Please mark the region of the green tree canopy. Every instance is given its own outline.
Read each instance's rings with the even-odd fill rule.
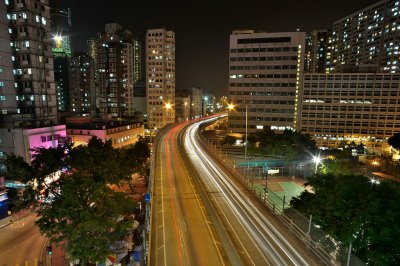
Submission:
[[[400,261],[400,247],[397,240],[400,239],[400,230],[397,225],[400,220],[400,184],[390,181],[382,181],[380,184],[372,183],[369,178],[361,175],[337,175],[330,174],[326,175],[320,175],[310,178],[309,183],[314,188],[315,194],[305,191],[298,198],[294,198],[291,203],[293,207],[307,215],[312,215],[314,222],[321,226],[324,231],[347,246],[351,241],[355,254],[365,261],[372,265],[399,265]]]
[[[227,135],[221,140],[221,145],[234,145],[236,143],[237,139],[235,136]]]
[[[400,148],[400,133],[396,133],[388,139],[388,144],[394,148],[395,149],[399,150]]]
[[[40,218],[36,222],[42,233],[49,237],[51,242],[64,246],[71,260],[79,259],[83,265],[104,261],[106,256],[111,253],[110,249],[111,245],[124,236],[127,229],[131,227],[135,203],[124,194],[113,190],[113,186],[119,186],[123,182],[131,179],[132,173],[137,170],[137,161],[143,161],[148,153],[144,150],[147,148],[140,143],[128,153],[129,149],[116,149],[112,147],[111,141],[103,142],[94,136],[86,146],[79,146],[75,148],[61,147],[46,149],[37,149],[31,165],[21,164],[20,160],[11,155],[9,162],[10,175],[19,178],[29,170],[32,175],[26,175],[25,180],[30,184],[20,197],[20,206],[33,205]],[[23,166],[24,172],[16,171],[15,162]],[[58,179],[56,172],[61,173]]]
[[[278,156],[283,158],[286,160],[298,159],[300,157],[310,157],[315,154],[316,150],[316,145],[314,140],[312,140],[310,136],[306,134],[302,134],[298,132],[294,132],[290,130],[285,130],[282,134],[278,134],[274,133],[271,129],[265,129],[265,130],[256,134],[257,139],[260,143],[260,148],[268,154],[274,156]]]

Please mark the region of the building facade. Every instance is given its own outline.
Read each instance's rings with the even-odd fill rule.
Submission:
[[[329,45],[329,41],[332,34],[330,30],[314,30],[306,34],[306,44],[305,53],[304,72],[307,73],[326,73],[327,55]]]
[[[67,134],[71,139],[75,146],[82,145],[86,145],[91,138],[95,136],[103,141],[111,140],[113,148],[120,148],[137,142],[140,136],[144,137],[144,128],[143,123],[124,121],[104,121],[81,117],[72,117],[67,119]]]
[[[179,122],[187,121],[192,118],[190,114],[191,110],[191,98],[187,90],[178,90],[176,91],[175,102],[175,112],[176,116],[175,120]]]
[[[37,147],[57,147],[59,137],[65,137],[65,127],[58,125],[58,116],[56,90],[54,75],[52,51],[53,40],[51,36],[50,21],[50,8],[48,0],[35,1],[31,0],[23,1],[4,1],[0,3],[1,18],[0,35],[1,40],[0,51],[1,55],[0,66],[0,104],[1,108],[0,121],[0,158],[4,158],[8,153],[23,157],[26,162],[30,163],[32,158],[32,148]],[[5,171],[4,165],[0,163],[0,171]]]
[[[35,127],[57,124],[58,120],[57,113],[56,88],[55,86],[52,51],[51,31],[50,24],[50,8],[48,0],[35,1],[31,0],[24,1],[9,1],[7,17],[9,21],[10,41],[13,62],[14,66],[15,96],[17,103],[17,108],[12,110],[2,110],[2,114],[8,114],[13,115],[13,120],[16,124],[21,123],[28,124]]]
[[[190,88],[190,115],[191,119],[196,119],[202,117],[204,114],[204,109],[202,95],[203,91],[201,87]]]
[[[344,64],[361,64],[370,63],[377,64],[381,72],[394,73],[398,73],[400,64],[399,60],[400,44],[400,28],[399,1],[395,0],[384,0],[378,2],[337,21],[333,24],[332,47],[332,61],[328,71],[333,72],[340,72],[340,66]]]
[[[274,130],[297,129],[298,113],[299,88],[304,68],[305,32],[261,33],[256,33],[252,30],[245,31],[234,31],[230,38],[229,85],[229,99],[236,109],[229,112],[228,126],[231,132],[242,133],[251,133],[268,128]]]
[[[51,11],[51,19],[52,37],[55,43],[54,47],[52,49],[54,60],[54,77],[56,82],[57,100],[58,110],[62,112],[69,111],[70,107],[69,88],[69,79],[68,75],[69,63],[72,54],[71,51],[70,37],[71,19],[71,12],[69,8],[65,6],[65,4],[60,1],[51,1],[52,6]]]
[[[69,96],[71,105],[70,110],[73,114],[84,116],[96,116],[96,97],[95,76],[94,63],[93,59],[86,54],[80,54],[82,55],[75,56],[71,58],[69,68]]]
[[[146,34],[146,86],[147,108],[147,113],[148,117],[147,122],[149,128],[161,128],[175,121],[175,32],[162,29],[149,29]]]
[[[308,74],[304,75],[301,115],[301,132],[312,135],[320,146],[333,146],[342,141],[354,141],[361,142],[370,146],[379,146],[391,136],[395,133],[400,133],[400,74],[380,73],[356,73]]]
[[[95,57],[97,61],[96,71],[97,72],[99,107],[100,114],[111,114],[112,117],[121,117],[133,115],[134,110],[133,101],[134,67],[134,48],[132,44],[132,36],[131,32],[127,30],[123,30],[122,26],[116,23],[105,24],[105,31],[99,34],[96,42]]]

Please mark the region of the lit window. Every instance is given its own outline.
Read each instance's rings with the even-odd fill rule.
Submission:
[[[45,25],[46,25],[46,20],[43,16],[42,18],[42,24]]]
[[[36,22],[40,22],[40,16],[38,15],[36,15]]]
[[[0,95],[0,99],[1,101],[5,101],[6,100],[6,96],[2,95]]]
[[[4,85],[4,81],[0,81],[0,87],[4,87],[5,83]]]

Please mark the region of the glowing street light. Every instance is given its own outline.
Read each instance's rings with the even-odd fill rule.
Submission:
[[[234,110],[235,106],[235,105],[231,103],[230,104],[229,103],[227,107],[229,111]]]
[[[61,48],[62,46],[63,36],[62,36],[58,34],[54,35],[53,39],[55,42],[56,48]]]
[[[313,156],[313,161],[315,164],[315,175],[317,172],[318,164],[320,164],[322,160],[321,159],[319,156]]]
[[[379,161],[374,160],[374,162],[373,160],[371,164],[375,167],[376,167],[380,165]]]
[[[165,106],[166,109],[168,110],[172,109],[172,104],[170,103],[166,103]]]

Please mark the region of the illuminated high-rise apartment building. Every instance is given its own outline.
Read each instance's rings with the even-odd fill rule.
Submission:
[[[149,29],[146,34],[146,80],[148,127],[151,128],[161,128],[175,121],[175,32],[163,29]]]
[[[235,31],[230,36],[229,84],[229,99],[236,109],[230,111],[228,124],[230,132],[245,133],[251,133],[268,128],[275,130],[298,129],[298,105],[300,90],[300,85],[304,64],[305,32],[260,33],[256,33],[252,30],[245,31]]]
[[[329,42],[331,34],[331,30],[314,30],[307,33],[306,38],[305,58],[304,67],[304,73],[326,73],[327,55],[329,51]]]
[[[96,116],[96,99],[94,67],[94,62],[92,58],[86,54],[83,54],[72,57],[70,61],[69,71],[70,99],[71,104],[70,111],[75,114],[81,116]]]
[[[51,1],[52,5],[51,12],[51,21],[52,37],[56,45],[52,49],[54,60],[54,75],[56,83],[56,87],[58,108],[59,111],[69,111],[70,107],[69,88],[69,80],[68,73],[70,59],[72,54],[71,51],[70,35],[71,21],[71,12],[64,2],[58,1]]]
[[[383,0],[369,6],[348,16],[336,21],[333,25],[332,44],[332,60],[328,70],[331,72],[340,72],[340,66],[344,64],[359,64],[372,63],[378,65],[380,72],[395,73],[399,73],[400,62],[399,58],[400,48],[400,40],[399,36],[400,28],[400,5],[398,0]]]
[[[138,38],[133,38],[132,40],[133,64],[133,79],[134,83],[137,83],[142,80],[142,42],[137,39]]]
[[[133,86],[135,82],[135,48],[135,42],[130,31],[124,30],[121,25],[114,23],[105,25],[105,31],[99,34],[96,43],[95,49],[89,50],[90,56],[94,57],[97,67],[96,67],[98,87],[98,99],[100,114],[110,114],[114,117],[120,117],[133,116],[135,111],[134,104],[134,99]]]
[[[50,18],[50,8],[48,0],[36,1],[28,0],[26,1],[10,1],[8,7],[8,13],[11,51],[14,68],[13,70],[15,82],[15,98],[17,107],[10,110],[2,110],[3,114],[14,114],[14,121],[20,120],[25,123],[29,123],[36,127],[53,124],[57,124],[57,110],[56,93],[54,75],[52,49],[53,41],[51,37]]]
[[[13,154],[21,156],[29,163],[32,158],[31,149],[35,147],[56,147],[60,138],[66,136],[65,125],[58,125],[58,116],[56,92],[56,84],[54,78],[54,68],[52,52],[53,41],[50,24],[50,6],[48,0],[25,0],[23,1],[4,1],[0,3],[1,18],[0,32],[1,30],[0,65],[0,157],[4,158],[5,154]]]

